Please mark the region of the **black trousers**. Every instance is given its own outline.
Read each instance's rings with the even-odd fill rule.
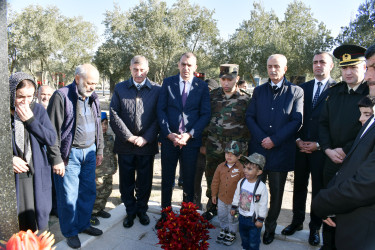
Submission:
[[[193,202],[194,198],[194,184],[197,158],[199,150],[199,147],[191,147],[185,146],[180,149],[179,147],[174,147],[172,141],[163,141],[161,148],[162,181],[162,190],[161,194],[162,202],[162,209],[171,205],[171,201],[173,188],[173,184],[175,179],[176,169],[178,160],[180,159],[180,166],[182,170],[183,182],[183,202]]]
[[[280,213],[282,202],[285,184],[288,172],[276,172],[265,170],[262,175],[262,181],[265,183],[268,178],[268,182],[270,194],[270,206],[267,217],[265,221],[265,231],[270,233],[274,233],[277,225],[277,220]]]
[[[323,171],[326,155],[321,151],[315,151],[310,154],[300,152],[297,148],[294,175],[293,203],[293,215],[292,224],[301,224],[305,221],[306,202],[308,190],[309,177],[311,172],[312,184],[312,199],[316,196],[319,190],[323,188]],[[322,220],[318,217],[311,210],[310,217],[310,222],[309,224],[310,230],[319,230],[322,224]]]
[[[206,156],[203,154],[199,153],[198,155],[196,167],[196,171],[194,185],[194,203],[198,206],[201,211],[202,209],[201,199],[202,193],[202,180],[205,169],[206,163]]]
[[[152,185],[153,171],[154,155],[133,155],[119,154],[118,157],[119,170],[120,188],[121,198],[126,208],[127,215],[135,215],[138,213],[143,213],[147,212],[148,208],[148,202],[150,197]]]

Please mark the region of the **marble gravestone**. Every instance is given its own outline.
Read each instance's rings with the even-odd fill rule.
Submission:
[[[9,107],[10,109],[8,64],[7,39],[7,0],[0,0],[0,240],[6,241],[15,233],[19,231],[17,211],[16,192],[15,188],[14,175],[12,167],[12,158],[10,114]]]

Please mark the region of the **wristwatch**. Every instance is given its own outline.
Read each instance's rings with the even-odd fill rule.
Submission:
[[[317,142],[316,141],[317,150],[321,150],[320,144]]]

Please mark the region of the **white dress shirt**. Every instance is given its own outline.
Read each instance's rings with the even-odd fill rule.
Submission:
[[[312,99],[313,101],[316,92],[318,88],[318,82],[321,82],[322,84],[320,88],[320,90],[319,97],[320,95],[324,89],[329,79],[329,78],[324,79],[321,81],[320,81],[315,78],[315,81],[313,91]]]
[[[189,93],[189,92],[191,88],[192,83],[194,76],[192,77],[187,81],[185,81],[186,87],[185,91],[187,94],[188,97]],[[184,80],[180,77],[182,76],[179,76],[180,81],[179,82],[180,92],[181,96],[184,88],[184,84],[183,82]]]

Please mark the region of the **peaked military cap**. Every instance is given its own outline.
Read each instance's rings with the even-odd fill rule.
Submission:
[[[239,65],[235,64],[224,64],[220,65],[220,76],[218,77],[222,78],[223,76],[227,76],[227,75],[232,77],[233,78],[237,77],[239,72]]]
[[[342,45],[338,47],[333,51],[333,54],[336,58],[340,60],[339,66],[346,66],[355,65],[365,61],[365,56],[364,56],[366,49],[366,48],[360,46],[354,45]]]

